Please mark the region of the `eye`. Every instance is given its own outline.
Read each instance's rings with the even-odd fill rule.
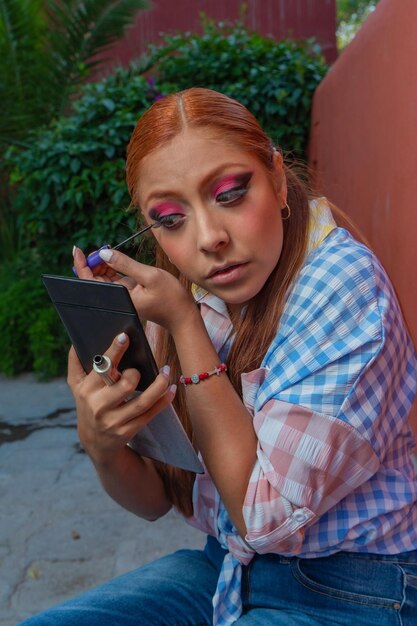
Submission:
[[[245,173],[232,176],[227,178],[220,182],[219,187],[215,195],[215,200],[216,202],[225,206],[232,206],[236,204],[248,193],[250,181],[252,177],[253,172],[245,172]]]
[[[248,190],[248,185],[240,185],[225,191],[218,194],[215,199],[217,203],[225,205],[232,205],[236,203],[240,200],[247,194]]]
[[[174,229],[178,227],[186,217],[183,214],[177,213],[161,216],[156,216],[152,218],[156,221],[155,228],[162,227],[169,229]]]

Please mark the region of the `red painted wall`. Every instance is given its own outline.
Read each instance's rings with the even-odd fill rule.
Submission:
[[[200,16],[202,12],[215,21],[234,20],[239,17],[242,0],[174,0],[153,0],[149,10],[139,12],[134,24],[127,32],[124,38],[115,44],[111,50],[112,60],[107,67],[121,63],[125,65],[144,51],[147,44],[161,42],[161,33],[192,32],[201,32]],[[320,43],[328,62],[333,61],[337,55],[335,31],[336,27],[336,15],[335,0],[246,0],[247,16],[246,23],[249,29],[279,39],[291,36],[298,38],[315,37]]]
[[[417,338],[417,0],[380,0],[375,11],[371,14],[354,40],[340,56],[316,91],[313,106],[310,157],[311,165],[316,170],[323,192],[348,214],[362,230],[386,268],[396,289],[415,343]],[[411,419],[417,434],[417,403]]]

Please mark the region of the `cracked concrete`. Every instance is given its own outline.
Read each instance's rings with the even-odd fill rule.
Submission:
[[[32,375],[26,374],[10,380],[0,375],[0,626],[13,626],[30,615],[169,552],[184,547],[202,547],[205,536],[187,525],[172,512],[157,522],[146,522],[123,510],[103,492],[91,463],[80,447],[76,432],[74,402],[64,379],[58,379],[48,383],[38,383]]]

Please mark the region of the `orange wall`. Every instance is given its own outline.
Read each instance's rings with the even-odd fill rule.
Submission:
[[[353,41],[340,56],[318,88],[313,103],[310,163],[315,171],[323,192],[349,215],[360,228],[385,266],[396,289],[415,343],[417,343],[417,0],[380,0],[375,11],[370,15]],[[411,418],[417,434],[417,404]]]

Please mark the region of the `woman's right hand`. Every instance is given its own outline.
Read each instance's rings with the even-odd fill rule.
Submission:
[[[136,284],[133,279],[130,279],[119,274],[113,269],[103,262],[92,269],[87,265],[87,258],[83,251],[75,245],[73,251],[74,267],[78,278],[90,280],[96,280],[102,282],[114,282],[119,281],[123,276],[125,285],[125,286],[132,290]]]
[[[110,460],[112,455],[122,450],[135,434],[148,424],[155,415],[172,402],[175,395],[175,386],[169,386],[168,374],[161,372],[147,389],[139,395],[134,393],[140,378],[140,373],[134,369],[128,369],[122,372],[118,381],[110,387],[106,385],[94,370],[86,374],[73,348],[71,346],[68,364],[68,383],[75,398],[77,413],[79,438],[84,448],[95,463],[102,463]],[[116,337],[106,353],[116,369],[129,344],[129,338],[124,334]]]

